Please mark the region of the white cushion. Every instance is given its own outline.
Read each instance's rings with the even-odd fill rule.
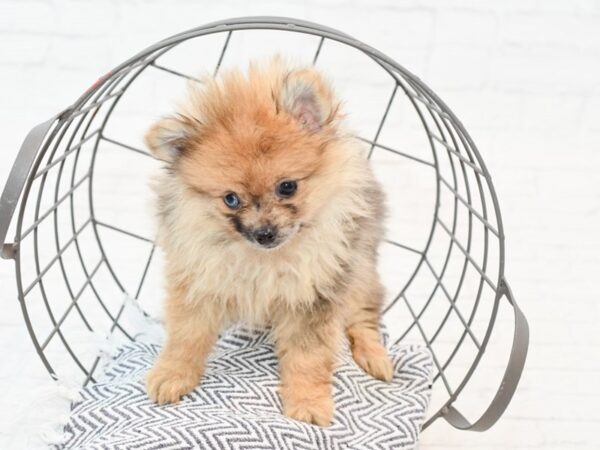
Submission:
[[[144,385],[144,377],[160,350],[160,342],[135,342],[122,346],[107,367],[101,381],[82,390],[82,401],[73,405],[71,416],[65,430],[67,438],[64,448],[95,449],[173,449],[196,448],[223,449],[365,449],[416,448],[420,428],[424,420],[431,390],[430,382],[432,362],[429,352],[424,348],[413,346],[391,346],[390,354],[395,366],[394,380],[389,383],[376,380],[365,373],[355,364],[347,348],[342,352],[334,379],[334,399],[336,410],[332,426],[324,428],[289,419],[282,414],[277,389],[279,380],[278,367],[270,334],[264,331],[235,328],[222,335],[208,362],[202,384],[178,404],[159,406],[148,400]]]

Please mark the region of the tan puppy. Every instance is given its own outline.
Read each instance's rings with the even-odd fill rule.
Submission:
[[[155,182],[159,222],[159,243],[166,255],[167,289],[166,316],[167,342],[146,380],[149,397],[160,403],[176,402],[199,384],[206,359],[223,327],[235,321],[271,326],[280,365],[280,394],[286,416],[323,426],[330,424],[333,413],[331,380],[337,353],[344,334],[349,338],[354,359],[369,374],[384,381],[392,378],[393,367],[380,340],[379,325],[382,289],[376,270],[377,248],[382,236],[382,193],[370,170],[362,148],[342,127],[338,103],[326,81],[312,68],[289,69],[278,59],[263,67],[252,65],[247,75],[234,71],[190,88],[189,98],[174,115],[158,122],[148,131],[145,141],[156,157],[166,162],[166,170]]]

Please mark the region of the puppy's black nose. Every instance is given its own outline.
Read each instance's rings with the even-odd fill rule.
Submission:
[[[274,242],[277,236],[277,228],[271,225],[267,225],[259,228],[255,230],[253,235],[255,239],[260,245],[264,246],[268,246]]]

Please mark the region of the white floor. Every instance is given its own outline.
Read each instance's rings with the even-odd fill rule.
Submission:
[[[98,20],[85,26],[78,23],[85,12],[76,13],[62,3],[33,8],[16,1],[7,3],[12,23],[0,23],[0,32],[6,33],[15,47],[0,53],[0,114],[3,132],[0,178],[1,187],[26,131],[82,92],[90,80],[140,47],[170,33],[220,17],[262,13],[300,16],[357,32],[362,39],[381,46],[431,84],[459,116],[476,141],[490,170],[500,201],[506,234],[506,273],[516,297],[531,325],[531,346],[526,368],[519,389],[502,419],[486,433],[459,432],[440,420],[422,434],[422,449],[600,449],[600,334],[597,329],[600,322],[600,129],[596,119],[599,102],[597,57],[600,20],[592,2],[552,2],[547,11],[535,2],[508,2],[502,7],[483,2],[486,6],[457,1],[441,4],[426,1],[402,2],[402,7],[383,3],[370,19],[390,27],[373,31],[355,18],[367,7],[350,2],[338,18],[339,2],[326,2],[327,6],[308,1],[301,6],[273,7],[219,6],[206,17],[189,3],[181,4],[197,16],[184,19],[176,15],[164,17],[168,31],[163,32],[147,25],[136,12],[134,3],[98,11]],[[16,297],[12,262],[0,260],[0,449],[34,448],[41,444],[39,433],[47,424],[47,412],[52,394],[47,375],[30,342]],[[494,338],[500,343],[490,348],[491,367],[501,368],[512,333],[509,318],[499,322]],[[435,36],[425,46],[388,44],[396,33],[407,41]],[[489,23],[494,27],[493,40],[486,25],[478,28],[479,46],[463,45],[473,41],[468,24]],[[557,42],[543,26],[550,21],[570,28]],[[470,410],[485,406],[485,391],[465,400]],[[444,28],[445,21],[463,21],[466,31]],[[148,14],[158,20],[161,10],[154,2],[147,2]],[[462,62],[455,65],[442,57],[449,52]],[[438,33],[421,31],[430,19]],[[578,30],[595,30],[579,40]],[[128,35],[132,40],[122,44],[118,36]],[[444,42],[444,31],[455,37]]]

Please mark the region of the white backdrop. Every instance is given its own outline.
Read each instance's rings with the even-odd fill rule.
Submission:
[[[440,422],[424,434],[421,448],[596,448],[600,447],[599,379],[600,373],[600,338],[596,330],[600,315],[600,292],[597,281],[600,270],[600,111],[600,1],[588,0],[397,0],[173,1],[109,0],[98,2],[50,0],[0,0],[0,127],[3,136],[0,156],[0,187],[4,182],[25,132],[74,100],[99,76],[145,46],[171,34],[215,20],[246,15],[282,15],[310,20],[340,29],[386,53],[424,80],[458,115],[478,145],[493,178],[502,209],[507,239],[507,275],[531,325],[531,351],[522,385],[504,417],[495,428],[484,434],[459,433]],[[32,385],[47,378],[28,340],[16,298],[11,263],[0,263],[1,300],[0,331],[0,448],[19,448],[17,434],[28,431],[13,424],[16,412],[31,404]]]

